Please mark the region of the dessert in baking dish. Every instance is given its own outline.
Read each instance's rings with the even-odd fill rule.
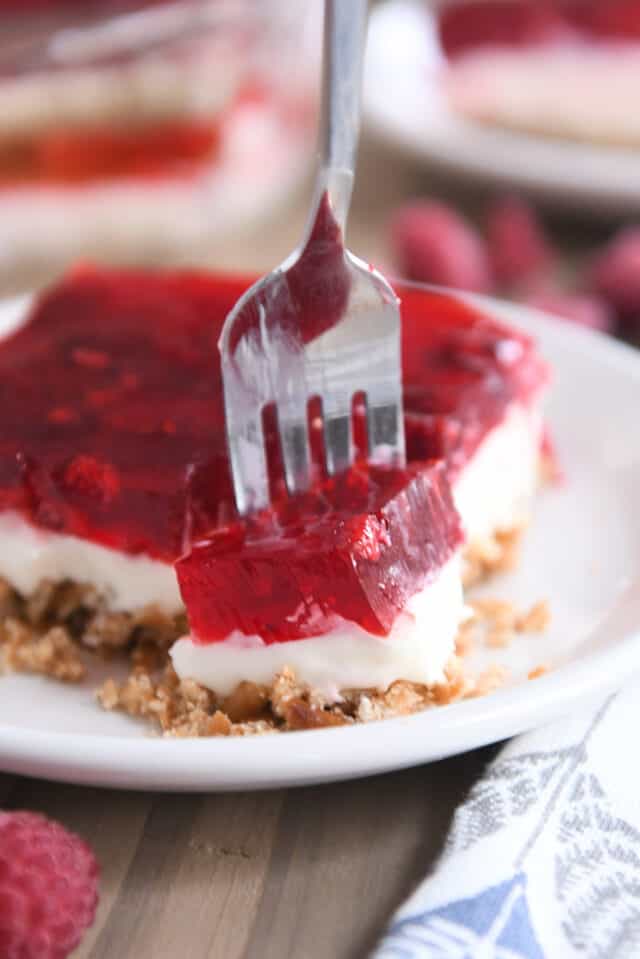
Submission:
[[[114,262],[153,262],[211,251],[212,243],[278,208],[308,169],[312,152],[309,135],[315,124],[317,45],[309,30],[320,8],[316,1],[296,11],[283,0],[267,0],[259,6],[249,0],[176,0],[146,4],[135,0],[98,0],[89,4],[47,3],[42,9],[28,6],[3,13],[0,43],[0,273],[9,288],[45,282],[79,256]]]

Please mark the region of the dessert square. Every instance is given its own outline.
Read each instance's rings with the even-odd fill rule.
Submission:
[[[82,264],[40,297],[17,330],[0,341],[0,577],[3,581],[4,639],[14,665],[54,673],[64,653],[66,679],[80,675],[68,656],[76,647],[136,649],[136,672],[125,701],[142,713],[161,687],[163,702],[186,682],[207,690],[212,703],[225,702],[247,681],[264,703],[285,675],[332,704],[348,690],[392,696],[395,682],[410,683],[403,703],[425,704],[444,679],[462,617],[461,556],[467,581],[502,565],[526,520],[538,481],[542,427],[541,404],[549,375],[531,340],[450,294],[401,287],[406,422],[410,466],[405,472],[359,468],[318,488],[301,502],[280,502],[265,515],[239,520],[235,509],[227,459],[218,340],[224,318],[249,283],[244,279],[180,272],[106,271]],[[173,677],[166,686],[140,685],[140,644],[165,652],[172,645]],[[120,694],[111,690],[108,703],[123,706]]]
[[[227,696],[242,679],[265,684],[287,667],[294,667],[297,677],[330,699],[340,698],[342,688],[386,688],[399,677],[426,684],[444,681],[444,669],[454,650],[456,634],[464,613],[458,561],[462,535],[442,462],[403,470],[388,470],[360,465],[318,486],[310,494],[239,521],[198,542],[175,564],[192,634],[178,642],[171,654],[178,675],[197,675],[199,680]]]

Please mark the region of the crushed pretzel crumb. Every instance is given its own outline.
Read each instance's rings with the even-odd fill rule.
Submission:
[[[435,686],[432,692],[434,703],[438,705],[447,705],[466,696],[472,682],[471,678],[468,673],[463,660],[459,655],[454,655],[450,659],[445,669],[445,682]]]
[[[540,665],[532,669],[528,674],[528,680],[534,680],[541,677],[549,672],[549,667],[545,665]]]
[[[486,642],[487,647],[495,649],[503,649],[509,647],[515,637],[515,631],[507,626],[506,628],[494,628],[489,631],[487,635]]]
[[[485,540],[469,544],[463,552],[463,585],[468,588],[481,582],[496,574],[509,571],[515,568],[519,559],[521,539],[525,528],[525,523],[512,529],[498,532]]]
[[[43,579],[29,597],[23,597],[4,580],[0,580],[0,662],[5,670],[36,673],[67,682],[79,682],[86,676],[86,669],[82,659],[83,648],[96,649],[102,654],[113,649],[125,649],[138,669],[148,669],[155,660],[156,668],[162,665],[169,647],[185,630],[183,614],[171,616],[153,607],[148,607],[132,613],[110,612],[94,587],[65,580],[57,583]]]
[[[505,667],[495,664],[490,666],[479,675],[468,695],[470,697],[478,697],[490,694],[505,685],[509,678],[509,672]]]
[[[267,688],[251,682],[244,681],[239,683],[235,690],[223,700],[222,706],[223,710],[233,723],[255,720],[265,714],[269,707],[269,692]]]
[[[539,601],[526,613],[517,617],[515,627],[518,632],[533,633],[543,633],[548,627],[551,619],[551,615],[549,605],[547,601]]]
[[[77,646],[72,640],[66,630],[58,626],[53,627],[41,634],[37,634],[27,625],[13,618],[7,618],[2,624],[0,635],[0,652],[3,669],[13,672],[27,672],[45,675],[66,682],[79,682],[85,677],[86,671]]]
[[[470,655],[475,651],[476,645],[477,621],[475,614],[472,614],[461,623],[456,639],[455,646],[456,655],[463,658]]]
[[[474,616],[468,621],[467,629],[481,629],[484,636],[484,643],[488,648],[499,649],[508,647],[514,640],[518,633],[543,632],[550,623],[550,612],[548,603],[544,600],[537,603],[524,613],[520,612],[514,604],[494,598],[476,598],[469,603]]]

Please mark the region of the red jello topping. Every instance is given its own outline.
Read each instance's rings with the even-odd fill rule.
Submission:
[[[640,40],[640,5],[637,0],[564,0],[564,6],[568,16],[576,26],[595,37],[607,40],[623,40],[636,41]]]
[[[34,181],[75,184],[94,180],[139,177],[152,178],[187,172],[216,156],[220,142],[220,123],[216,120],[193,120],[187,119],[133,129],[56,129],[34,136],[0,143],[0,185],[14,185]]]
[[[217,342],[224,318],[249,282],[188,273],[112,272],[83,268],[71,274],[37,302],[29,322],[0,345],[0,509],[17,510],[37,526],[86,538],[128,553],[142,553],[169,562],[235,515],[228,469]],[[514,399],[527,400],[547,377],[528,337],[511,331],[446,295],[401,288],[409,455],[422,461],[445,454],[452,469],[459,471]]]
[[[280,505],[215,532],[211,537],[195,544],[189,554],[178,561],[176,568],[193,635],[203,643],[222,641],[234,632],[260,636],[266,644],[326,634],[342,620],[354,622],[373,635],[385,636],[411,596],[434,579],[463,538],[442,463],[394,471],[359,466],[324,484],[306,497]]]
[[[564,34],[568,27],[558,3],[551,0],[459,0],[443,7],[439,15],[439,30],[442,47],[449,56],[455,56],[477,48],[498,46],[525,47],[555,40]]]
[[[439,32],[442,45],[448,56],[453,57],[484,47],[505,47],[520,48],[562,42],[590,41],[601,42],[621,41],[636,42],[640,39],[640,5],[637,0],[481,0],[456,0],[445,5],[439,14]]]
[[[443,457],[447,460],[449,478],[453,481],[475,452],[488,432],[500,424],[509,405],[515,401],[526,404],[535,398],[548,379],[548,368],[533,348],[532,342],[526,335],[493,321],[451,296],[409,288],[401,291],[403,318],[403,362],[405,425],[408,458],[412,461]]]
[[[45,295],[35,308],[30,322],[0,346],[0,508],[16,508],[37,525],[80,536],[130,553],[144,553],[169,562],[182,552],[186,535],[200,536],[231,515],[231,493],[226,461],[217,341],[224,316],[246,284],[202,276],[99,272],[88,269],[77,271]]]

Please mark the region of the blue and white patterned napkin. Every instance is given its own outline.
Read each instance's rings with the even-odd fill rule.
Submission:
[[[598,708],[514,739],[501,751],[454,816],[450,834],[439,863],[395,917],[374,959],[573,959],[638,959],[640,952],[640,685],[636,683]]]

